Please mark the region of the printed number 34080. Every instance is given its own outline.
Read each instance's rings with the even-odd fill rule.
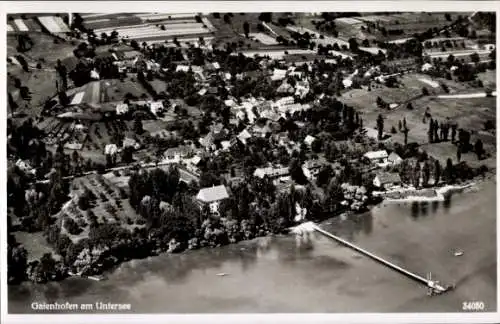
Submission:
[[[485,307],[484,302],[480,301],[468,301],[462,303],[462,310],[467,311],[483,311]]]

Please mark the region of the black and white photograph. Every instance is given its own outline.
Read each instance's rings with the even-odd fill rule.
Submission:
[[[309,11],[275,11],[256,5],[246,10],[193,6],[186,2],[183,12],[144,7],[143,12],[127,12],[128,1],[98,13],[89,1],[86,11],[68,6],[47,13],[40,4],[25,12],[6,12],[5,35],[6,204],[2,253],[6,253],[2,285],[9,315],[80,314],[224,314],[497,313],[496,64],[496,9],[447,11],[388,10],[368,11],[353,5],[351,11],[310,7]]]

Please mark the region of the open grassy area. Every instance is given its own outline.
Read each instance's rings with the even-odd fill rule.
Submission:
[[[43,235],[43,232],[37,232],[33,233],[21,232],[14,232],[15,238],[16,236],[16,241],[23,245],[28,253],[28,262],[38,260],[46,253],[51,253],[56,257],[56,253],[48,243]]]
[[[25,112],[32,116],[40,114],[42,105],[48,100],[56,94],[56,86],[55,82],[56,78],[56,72],[54,71],[33,69],[29,72],[25,72],[19,67],[10,65],[8,68],[9,75],[7,78],[7,91],[11,93],[18,106],[17,112]],[[30,100],[24,100],[20,95],[19,89],[15,88],[14,81],[17,77],[21,82],[22,86],[25,86],[29,89],[31,98]]]
[[[424,149],[432,156],[439,159],[444,163],[449,156],[456,161],[456,146],[449,142],[428,144],[428,121],[422,122],[427,106],[433,118],[443,122],[448,118],[452,121],[457,123],[458,127],[471,131],[471,143],[474,143],[478,138],[482,139],[486,152],[495,152],[496,142],[495,134],[484,131],[484,123],[488,120],[496,120],[496,98],[492,97],[476,98],[444,99],[436,98],[434,94],[441,94],[443,90],[426,86],[431,95],[411,100],[413,110],[408,110],[406,103],[392,110],[385,110],[377,107],[376,102],[377,95],[389,103],[400,103],[419,95],[424,84],[419,78],[431,79],[429,77],[417,74],[408,74],[400,78],[403,88],[389,88],[379,85],[370,92],[365,89],[354,89],[343,94],[341,100],[347,104],[353,106],[360,112],[365,127],[376,128],[376,119],[379,114],[384,115],[384,131],[390,133],[391,127],[398,129],[398,122],[405,118],[409,129],[408,138],[409,143],[414,142],[422,144]],[[478,164],[485,164],[490,167],[495,167],[495,156],[486,160],[478,161],[474,153],[463,154],[462,159],[473,165]],[[470,88],[467,84],[446,80],[452,91],[462,93],[479,92],[483,90]],[[399,132],[391,135],[390,141],[403,143],[405,134]],[[491,74],[483,76],[492,78]]]
[[[46,67],[55,68],[58,59],[62,60],[66,58],[74,56],[73,51],[80,42],[77,40],[64,42],[44,33],[38,32],[30,32],[29,35],[34,43],[32,48],[26,52],[21,54],[27,59],[28,63],[36,64],[36,62],[42,60],[42,67]],[[17,40],[14,34],[7,37],[7,56],[19,55],[16,49],[17,45]]]

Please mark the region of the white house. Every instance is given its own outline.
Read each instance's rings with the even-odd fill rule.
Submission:
[[[312,180],[314,180],[320,171],[324,164],[317,160],[308,160],[307,162],[306,160],[302,166],[302,170],[307,179]]]
[[[374,186],[378,187],[379,188],[388,189],[392,187],[400,186],[401,184],[401,179],[398,173],[389,173],[385,172],[377,175],[376,176],[373,181]]]
[[[273,75],[271,76],[271,80],[276,81],[282,80],[285,79],[288,71],[287,70],[279,69],[274,69],[273,71]]]
[[[128,113],[129,109],[129,108],[128,104],[122,103],[116,105],[116,114],[119,115],[120,115]]]
[[[264,168],[258,168],[254,171],[253,176],[258,177],[262,179],[267,176],[267,177],[272,178],[277,178],[284,177],[288,175],[289,175],[289,168],[287,167],[273,168],[275,167],[266,167]]]
[[[247,131],[249,130],[245,129],[237,135],[238,140],[245,145],[247,144],[247,140],[253,136]]]
[[[15,163],[18,168],[22,171],[26,173],[29,173],[34,174],[35,172],[35,170],[26,162],[20,159]]]
[[[155,115],[157,115],[159,113],[164,111],[164,109],[163,102],[159,101],[153,101],[155,102],[150,102],[149,105],[151,113],[152,113]]]
[[[116,144],[107,144],[105,147],[105,155],[114,155],[118,152],[118,148]]]
[[[208,205],[211,213],[218,213],[220,202],[230,197],[224,185],[218,185],[220,186],[215,186],[201,189],[197,195],[196,198],[202,206]]]
[[[316,139],[316,138],[310,135],[307,135],[305,139],[304,138],[304,143],[309,146],[313,145],[312,144]]]
[[[403,160],[397,153],[393,152],[388,156],[388,157],[387,161],[391,164],[394,165],[398,165],[403,162]]]
[[[180,163],[182,159],[183,159],[189,156],[194,153],[193,149],[191,147],[187,146],[177,146],[179,147],[170,148],[166,150],[164,154],[164,158],[166,162],[173,163]]]
[[[141,146],[135,139],[128,137],[127,137],[123,140],[123,143],[122,147],[124,148],[128,147],[132,147],[136,150],[140,148]]]
[[[383,150],[379,150],[381,151],[371,151],[364,154],[363,157],[371,163],[374,164],[379,165],[386,165],[387,163],[388,156],[387,151]]]

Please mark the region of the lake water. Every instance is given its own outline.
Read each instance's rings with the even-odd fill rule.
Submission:
[[[312,234],[309,241],[299,240],[293,235],[258,239],[216,249],[205,249],[174,255],[165,255],[124,263],[108,275],[108,280],[98,282],[81,279],[69,279],[61,282],[38,285],[29,283],[9,287],[9,313],[32,313],[31,302],[50,302],[93,303],[98,302],[129,303],[135,313],[226,313],[249,312],[263,313],[302,312],[447,312],[461,311],[463,301],[483,301],[487,311],[496,311],[496,185],[492,181],[481,185],[481,191],[454,195],[449,203],[430,203],[426,205],[398,205],[378,206],[365,215],[346,220],[336,219],[320,225],[325,229],[354,242],[364,248],[425,277],[429,271],[434,278],[445,284],[457,283],[457,289],[441,296],[428,297],[424,286],[318,234]],[[462,249],[465,253],[459,257],[452,255],[455,249]]]

